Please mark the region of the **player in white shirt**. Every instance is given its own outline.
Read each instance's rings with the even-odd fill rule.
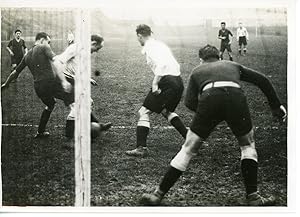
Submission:
[[[79,48],[78,50],[78,43],[74,43],[74,36],[70,33],[68,36],[68,41],[69,45],[64,52],[59,55],[53,57],[61,63],[61,66],[55,65],[55,67],[62,71],[67,79],[72,85],[74,90],[75,74],[77,70],[77,62],[75,58],[77,56]],[[70,108],[70,112],[67,117],[66,125],[66,129],[65,136],[71,139],[74,137],[75,115],[75,103],[71,103],[69,107]],[[102,48],[104,43],[104,39],[97,35],[91,35],[91,53],[98,52]],[[91,113],[91,122],[99,123],[100,127],[100,131],[104,131],[109,129],[113,125],[109,122],[105,124],[99,122],[93,113]],[[91,85],[97,85],[96,80],[90,79]],[[93,102],[92,98],[91,100],[92,104]]]
[[[175,128],[184,138],[186,137],[187,129],[178,116],[174,111],[179,103],[184,89],[183,82],[180,76],[180,66],[174,57],[170,49],[163,43],[153,38],[151,28],[144,24],[140,24],[136,30],[138,40],[143,47],[142,52],[146,57],[147,64],[148,64],[154,73],[154,77],[151,90],[146,97],[142,106],[138,112],[139,118],[136,131],[137,137],[137,141],[136,148],[126,152],[127,155],[134,156],[145,156],[148,154],[148,150],[146,142],[150,127],[150,122],[149,115],[154,112],[163,115]]]
[[[242,55],[242,46],[244,46],[243,51],[244,55],[246,54],[247,50],[247,42],[249,39],[249,35],[246,28],[242,26],[244,25],[240,22],[239,25],[239,27],[237,29],[237,40],[239,44],[239,54]]]

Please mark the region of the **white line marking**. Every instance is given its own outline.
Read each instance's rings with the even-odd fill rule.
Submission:
[[[5,124],[5,123],[1,125],[4,127],[36,127],[37,129],[38,125],[28,124]],[[125,126],[118,125],[110,127],[113,129],[134,129],[137,127],[135,126],[131,126],[129,125]],[[256,126],[255,129],[258,130],[256,129],[270,130],[270,129],[274,130],[278,130],[280,128],[276,126],[269,127],[271,126],[266,127],[262,127]],[[153,126],[152,129],[162,129],[166,130],[173,129],[175,128],[172,126]],[[63,128],[66,126],[64,125],[56,125],[55,128]],[[225,128],[228,130],[231,128],[227,127]]]

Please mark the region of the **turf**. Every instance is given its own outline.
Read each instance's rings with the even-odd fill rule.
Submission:
[[[95,78],[100,85],[92,88],[92,94],[95,104],[94,110],[103,122],[111,121],[116,126],[127,126],[128,128],[113,128],[92,143],[92,152],[91,159],[92,169],[91,202],[92,206],[139,206],[138,201],[143,192],[151,192],[157,185],[167,168],[171,159],[177,152],[184,141],[174,129],[152,128],[148,140],[151,156],[143,158],[127,157],[124,152],[135,147],[135,127],[137,120],[136,114],[151,84],[152,74],[140,52],[140,47],[133,33],[129,32],[118,38],[105,37],[105,47],[99,53],[92,56],[92,71],[100,70],[101,75]],[[52,135],[47,139],[37,140],[32,137],[36,131],[37,127],[3,127],[2,148],[3,205],[26,206],[74,206],[74,150],[63,148],[67,142],[63,136],[63,127],[68,110],[59,101],[47,126]],[[226,124],[222,122],[208,139],[208,146],[201,149],[198,156],[193,159],[189,168],[168,194],[163,202],[163,206],[237,206],[244,205],[244,189],[240,169],[240,153],[238,145]],[[256,142],[259,158],[259,188],[263,195],[274,194],[277,198],[276,206],[287,206],[287,124],[278,124],[273,119],[266,99],[260,90],[252,85],[244,83],[243,87],[247,96],[255,127]],[[258,70],[267,75],[274,85],[283,104],[287,107],[287,35],[278,36],[266,35],[257,38],[253,37],[249,43],[247,56],[238,58],[236,42],[233,42],[234,60]],[[25,70],[18,79],[9,89],[2,93],[3,123],[37,124],[43,107],[33,90],[33,83],[29,71]],[[197,55],[199,47],[208,43],[220,46],[215,35],[193,36],[186,37],[180,32],[172,37],[158,34],[157,37],[164,41],[169,45],[181,66],[182,75],[185,85],[191,71],[199,62]],[[181,102],[176,111],[188,127],[193,115]],[[2,50],[1,78],[3,83],[9,72],[9,60],[6,52]],[[155,113],[151,118],[151,126],[168,126],[167,121]],[[53,42],[53,50],[59,54],[62,48]]]

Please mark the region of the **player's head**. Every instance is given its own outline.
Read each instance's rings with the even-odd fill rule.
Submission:
[[[226,23],[225,22],[221,22],[221,28],[224,29],[225,29],[226,25]]]
[[[92,35],[91,38],[91,53],[99,51],[104,45],[104,38],[98,35]]]
[[[16,39],[17,37],[19,39],[21,37],[21,33],[22,33],[20,29],[16,29],[15,32]]]
[[[212,46],[208,44],[209,45],[204,46],[204,47],[199,49],[199,58],[204,61],[206,61],[210,59],[219,59],[219,53],[218,49],[214,46]]]
[[[239,26],[241,29],[243,25],[242,22],[239,22]]]
[[[50,44],[51,40],[50,36],[46,33],[44,32],[40,32],[38,33],[37,34],[35,39],[36,41],[36,43],[45,44]]]
[[[137,26],[136,31],[137,36],[138,40],[143,47],[146,41],[151,35],[153,33],[150,27],[151,26],[149,26],[145,24],[141,24]]]

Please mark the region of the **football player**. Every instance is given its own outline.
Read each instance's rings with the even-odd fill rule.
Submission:
[[[138,40],[142,47],[142,52],[146,57],[147,64],[150,66],[154,74],[154,78],[152,83],[152,87],[145,99],[143,105],[138,112],[139,118],[137,125],[136,132],[137,139],[136,148],[126,152],[127,155],[134,156],[145,156],[148,154],[148,150],[146,142],[150,127],[150,122],[149,115],[153,112],[162,114],[175,128],[185,139],[187,130],[178,115],[174,112],[181,98],[184,89],[183,82],[180,75],[180,66],[174,57],[170,49],[163,43],[153,38],[151,28],[145,24],[137,25],[136,32]]]
[[[11,73],[1,88],[3,89],[7,88],[12,81],[16,79],[25,67],[28,66],[33,76],[34,84],[34,88],[37,95],[46,106],[42,113],[39,124],[37,133],[34,138],[48,137],[50,133],[45,131],[46,126],[50,117],[51,113],[54,108],[56,102],[55,98],[63,100],[66,106],[67,106],[74,102],[74,90],[73,92],[70,83],[66,79],[63,73],[59,71],[58,72],[54,72],[51,65],[52,61],[55,65],[57,63],[54,59],[55,55],[50,46],[51,39],[49,35],[44,32],[39,32],[36,36],[35,44],[28,52],[17,67]]]
[[[240,55],[242,55],[242,46],[244,46],[243,51],[244,55],[246,54],[247,50],[247,42],[249,39],[249,35],[247,29],[244,27],[243,26],[241,22],[240,21],[239,26],[237,29],[237,40],[239,45],[239,49],[238,50]]]
[[[71,31],[68,34],[68,42],[69,46],[65,50],[64,52],[59,55],[55,56],[54,59],[59,61],[60,65],[55,64],[54,67],[57,70],[62,70],[67,79],[72,85],[74,89],[75,74],[77,69],[77,63],[75,57],[77,56],[80,49],[78,46],[81,46],[77,43],[74,43],[74,36]],[[70,112],[67,117],[66,125],[66,129],[65,136],[70,139],[74,138],[75,120],[75,103],[69,104]],[[91,35],[91,53],[97,52],[103,47],[104,43],[104,39],[97,35]],[[100,124],[100,131],[104,131],[109,129],[112,125],[110,122],[105,124],[99,122],[93,113],[91,113],[91,122],[95,122]],[[91,85],[97,85],[96,80],[90,79]],[[92,98],[90,102],[93,102]]]
[[[9,53],[11,57],[11,70],[12,72],[21,61],[24,56],[28,51],[27,46],[26,48],[25,42],[21,37],[22,32],[20,32],[22,31],[18,29],[16,30],[15,31],[15,38],[11,40],[6,48]],[[23,51],[24,48],[24,53]]]
[[[197,153],[200,146],[208,137],[214,128],[222,121],[226,121],[236,138],[239,144],[241,152],[241,169],[246,191],[246,200],[248,205],[255,206],[273,205],[275,201],[275,197],[264,197],[258,192],[257,185],[257,173],[258,167],[257,152],[255,147],[254,132],[249,110],[245,95],[241,87],[241,81],[249,82],[259,87],[266,96],[272,111],[272,114],[281,121],[285,121],[286,117],[286,111],[284,107],[281,103],[271,83],[266,76],[252,69],[236,63],[228,61],[219,61],[219,51],[213,46],[207,45],[199,50],[199,56],[202,64],[194,68],[190,76],[185,98],[185,105],[195,113],[185,141],[181,149],[172,160],[169,168],[158,187],[153,194],[144,194],[140,202],[144,205],[159,205],[164,196],[187,168],[191,160]]]
[[[221,61],[223,58],[223,54],[225,50],[227,50],[230,60],[233,61],[231,46],[231,43],[230,36],[233,37],[233,35],[230,30],[229,31],[226,27],[226,23],[225,22],[221,22],[221,29],[219,30],[218,39],[222,40],[221,41],[220,52],[220,57]]]

